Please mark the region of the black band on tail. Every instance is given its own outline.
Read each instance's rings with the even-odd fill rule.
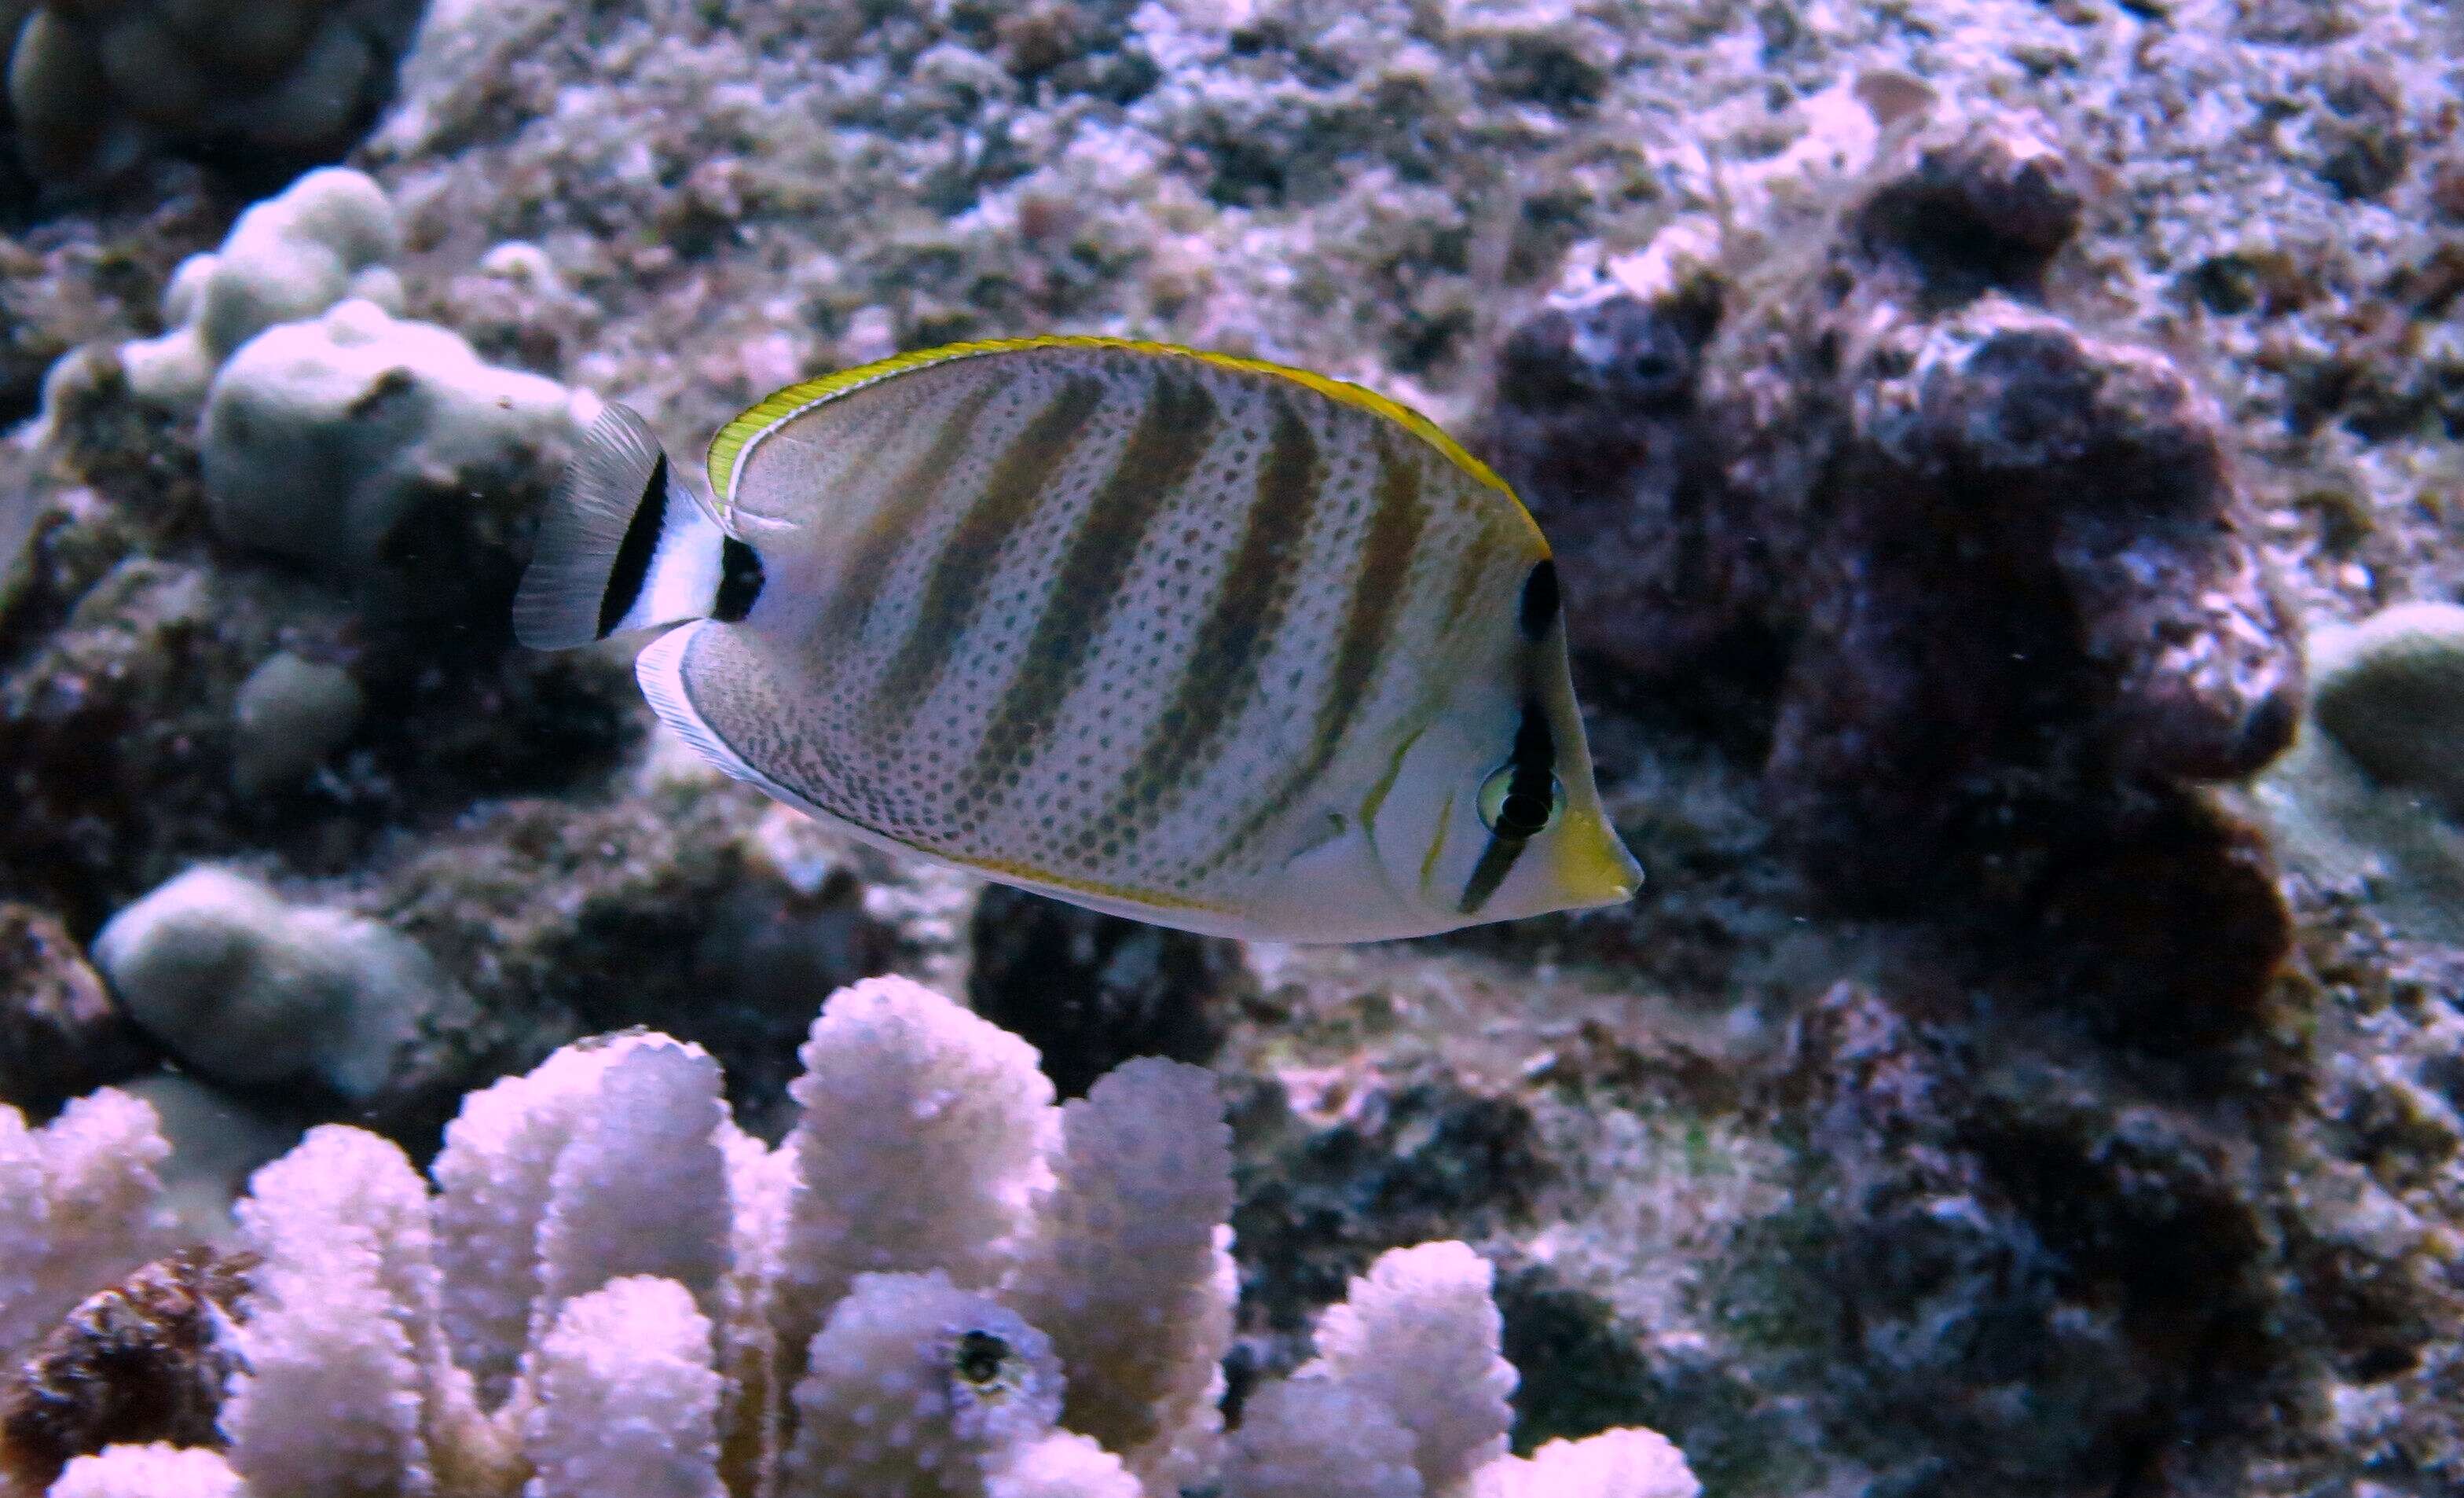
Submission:
[[[603,638],[614,632],[618,623],[634,605],[649,574],[662,533],[668,501],[668,458],[662,451],[653,465],[631,519],[612,562],[597,616],[596,632]]]

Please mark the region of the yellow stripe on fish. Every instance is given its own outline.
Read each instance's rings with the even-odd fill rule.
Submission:
[[[724,769],[853,834],[1095,907],[1199,931],[1272,939],[1373,939],[1627,898],[1639,874],[1602,817],[1569,677],[1553,565],[1536,525],[1502,481],[1423,417],[1354,385],[1256,361],[1118,340],[1041,337],[915,353],[780,391],[721,430],[707,456],[714,506],[686,492],[632,413],[612,407],[561,490],[517,612],[525,642],[559,648],[624,628],[686,622],[644,652],[637,669],[654,710]]]

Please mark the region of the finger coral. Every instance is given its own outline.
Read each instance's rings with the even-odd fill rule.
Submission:
[[[881,978],[839,992],[811,1027],[794,1132],[775,1150],[736,1129],[706,1053],[647,1031],[579,1043],[467,1100],[426,1183],[396,1146],[351,1127],[324,1126],[257,1174],[235,1214],[255,1262],[232,1314],[236,1367],[220,1398],[218,1450],[127,1444],[70,1454],[53,1495],[274,1498],[1157,1498],[1211,1487],[1228,1498],[1693,1498],[1682,1458],[1646,1432],[1617,1431],[1520,1459],[1506,1454],[1509,1389],[1487,1264],[1459,1243],[1397,1250],[1376,1261],[1320,1326],[1317,1362],[1252,1393],[1244,1424],[1224,1438],[1218,1407],[1235,1290],[1223,1221],[1233,1200],[1228,1135],[1211,1076],[1177,1062],[1132,1061],[1059,1109],[1029,1047],[916,983]],[[57,1292],[11,1288],[0,1300],[6,1326],[35,1327],[57,1311]],[[150,1192],[141,1172],[109,1197],[142,1215]],[[115,1265],[134,1248],[105,1244],[67,1266]],[[108,1095],[74,1106],[112,1113]]]
[[[279,194],[243,211],[219,249],[183,261],[165,289],[161,311],[168,332],[61,362],[47,387],[46,406],[55,422],[117,370],[141,403],[184,416],[201,411],[200,452],[212,521],[231,543],[349,568],[365,568],[420,499],[447,494],[459,503],[542,484],[570,422],[595,414],[595,401],[541,376],[488,364],[458,333],[403,318],[403,282],[391,264],[402,244],[394,209],[383,189],[363,172],[337,167],[309,171]],[[330,491],[335,473],[353,475],[339,504]]]
[[[542,453],[557,447],[576,415],[596,413],[587,399],[544,377],[487,365],[459,335],[441,327],[394,318],[378,302],[357,297],[336,304],[320,318],[271,327],[238,349],[217,374],[206,398],[201,456],[210,512],[219,531],[232,542],[345,569],[370,565],[421,497],[441,494],[459,501],[517,492],[541,474]],[[337,474],[351,475],[340,496],[330,491]]]
[[[122,1092],[105,1090],[71,1102],[59,1117],[40,1130],[30,1130],[16,1108],[0,1104],[0,1358],[15,1358],[78,1300],[170,1248],[171,1219],[161,1202],[162,1184],[155,1169],[168,1153],[150,1108]]]

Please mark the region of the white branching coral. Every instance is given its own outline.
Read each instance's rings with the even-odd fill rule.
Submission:
[[[1509,1457],[1488,1464],[1474,1477],[1471,1498],[1554,1498],[1571,1493],[1589,1498],[1698,1498],[1701,1488],[1680,1451],[1662,1436],[1645,1429],[1617,1429],[1580,1441],[1553,1441],[1541,1445],[1529,1460]]]
[[[708,1313],[717,1311],[719,1282],[734,1256],[724,1152],[730,1137],[716,1066],[701,1050],[660,1036],[637,1034],[567,1046],[526,1077],[508,1079],[467,1098],[434,1164],[444,1325],[457,1357],[477,1378],[482,1399],[497,1404],[509,1394],[524,1348],[551,1324],[561,1302],[622,1274],[661,1274],[686,1285]]]
[[[1031,1046],[916,983],[874,978],[842,990],[828,1002],[800,1053],[806,1071],[790,1089],[803,1112],[792,1137],[797,1164],[785,1228],[788,1247],[778,1287],[778,1326],[791,1375],[804,1346],[859,1273],[941,1271],[962,1289],[997,1284],[1026,1221],[1028,1189],[1037,1182],[1054,1094]]]
[[[53,1498],[247,1498],[239,1478],[221,1455],[209,1450],[152,1444],[109,1446],[100,1454],[74,1458],[49,1490]]]
[[[982,1498],[987,1460],[1053,1430],[1062,1403],[1062,1373],[1048,1339],[990,1297],[957,1289],[938,1273],[861,1275],[810,1344],[807,1372],[794,1393],[796,1435],[782,1467],[783,1491],[869,1498]]]
[[[322,1127],[255,1176],[236,1216],[258,1264],[234,1335],[242,1361],[221,1409],[222,1451],[121,1446],[70,1465],[53,1498],[1165,1498],[1207,1488],[1236,1498],[1696,1498],[1682,1457],[1657,1435],[1631,1430],[1506,1455],[1511,1387],[1486,1264],[1461,1244],[1429,1245],[1384,1255],[1321,1322],[1314,1362],[1251,1393],[1241,1428],[1225,1437],[1219,1410],[1235,1292],[1225,1219],[1232,1201],[1230,1141],[1211,1075],[1162,1060],[1132,1062],[1060,1109],[1028,1046],[914,983],[886,978],[835,994],[803,1046],[800,1122],[776,1150],[736,1129],[714,1064],[699,1048],[644,1032],[582,1043],[466,1100],[426,1183],[394,1145],[353,1128]],[[83,1292],[151,1254],[156,1139],[143,1105],[101,1093],[38,1135],[0,1111],[0,1326],[24,1338]],[[53,1267],[56,1241],[90,1273],[73,1286]]]
[[[1319,1373],[1383,1403],[1414,1436],[1414,1465],[1431,1494],[1455,1493],[1476,1469],[1505,1453],[1517,1374],[1501,1355],[1502,1320],[1491,1297],[1492,1267],[1463,1244],[1439,1243],[1386,1253],[1351,1285],[1346,1302],[1328,1310],[1316,1332],[1317,1362],[1303,1368],[1303,1376]]]
[[[989,1498],[1143,1498],[1146,1490],[1121,1461],[1089,1437],[1059,1430],[1041,1440],[1018,1443],[989,1465],[987,1488]]]
[[[29,1345],[79,1300],[172,1247],[174,1226],[156,1168],[169,1153],[150,1107],[124,1092],[107,1089],[71,1103],[56,1119],[39,1130],[29,1129],[17,1109],[0,1104],[0,1358],[8,1358]]]
[[[663,1276],[690,1289],[707,1314],[719,1311],[719,1287],[731,1258],[731,1215],[721,1132],[727,1122],[717,1064],[697,1047],[643,1042],[627,1047],[602,1073],[595,1107],[580,1121],[550,1177],[547,1208],[538,1227],[539,1289],[530,1323],[534,1344],[568,1299],[605,1284],[612,1274]]]
[[[1229,1447],[1223,1489],[1237,1498],[1423,1498],[1424,1485],[1412,1461],[1415,1439],[1389,1408],[1371,1396],[1330,1378],[1297,1378],[1259,1390],[1248,1401],[1242,1426]]]
[[[1232,1339],[1233,1269],[1224,1222],[1232,1207],[1230,1135],[1211,1074],[1199,1068],[1158,1060],[1133,1060],[1096,1083],[1087,1097],[1065,1107],[1054,1185],[1043,1198],[1005,1298],[1036,1325],[1050,1327],[1062,1363],[1072,1371],[1067,1397],[1067,1423],[1123,1455],[1153,1489],[1170,1493],[1206,1459],[1221,1391],[1221,1362]]]
[[[716,1472],[720,1378],[713,1368],[713,1327],[682,1285],[657,1276],[621,1278],[563,1304],[533,1360],[539,1394],[524,1438],[536,1466],[523,1498],[584,1498],[622,1492],[637,1498],[726,1498]]]
[[[502,1465],[475,1403],[470,1377],[450,1355],[441,1322],[441,1286],[431,1248],[430,1201],[425,1185],[398,1147],[362,1130],[329,1125],[311,1131],[298,1147],[258,1172],[236,1214],[249,1245],[261,1255],[248,1319],[237,1333],[243,1371],[235,1376],[222,1419],[232,1460],[254,1498],[320,1498],[337,1494],[415,1497],[486,1482]]]

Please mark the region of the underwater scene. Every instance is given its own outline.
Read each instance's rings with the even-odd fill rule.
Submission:
[[[2425,0],[5,0],[0,10],[0,1498],[2456,1498],[2464,1493],[2464,10]]]

